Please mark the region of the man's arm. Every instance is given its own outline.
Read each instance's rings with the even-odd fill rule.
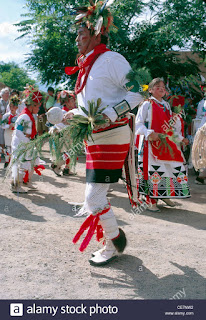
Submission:
[[[108,69],[112,82],[118,87],[124,90],[125,94],[124,99],[117,104],[112,107],[106,108],[103,113],[109,117],[112,122],[116,121],[117,118],[122,117],[127,114],[130,110],[134,109],[143,99],[142,95],[139,92],[139,84],[133,85],[127,77],[128,73],[131,71],[131,67],[126,59],[122,55],[118,54],[112,58],[106,60],[108,64]]]

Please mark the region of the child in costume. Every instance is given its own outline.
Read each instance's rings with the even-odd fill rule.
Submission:
[[[70,158],[68,152],[64,151],[63,153],[62,151],[62,159],[57,161],[53,159],[52,160],[51,168],[57,176],[61,176],[61,171],[64,176],[67,176],[75,174],[70,170]],[[63,115],[67,112],[75,108],[76,107],[75,100],[75,96],[73,92],[65,90],[58,92],[57,100],[61,102],[60,103],[62,107]],[[56,124],[49,130],[55,132],[58,132],[65,127],[65,124],[61,122],[61,123]],[[57,148],[59,147],[54,145],[56,144],[53,141],[53,148]],[[65,163],[65,167],[62,171],[62,167]]]
[[[9,97],[10,95],[9,88],[3,88],[0,92],[0,120],[1,120],[3,116],[6,112],[7,107],[9,103]],[[0,144],[1,150],[0,160],[2,155],[3,159],[4,157],[4,149],[5,145],[4,136],[4,131],[2,127],[0,125]]]
[[[165,94],[165,85],[163,80],[159,78],[154,78],[149,85],[149,92],[152,95],[148,101],[145,101],[139,109],[136,118],[136,129],[138,153],[138,185],[139,193],[146,196],[147,202],[151,204],[148,210],[158,212],[160,211],[157,205],[158,199],[162,199],[167,205],[172,206],[176,205],[169,199],[180,198],[185,198],[190,197],[190,193],[188,185],[188,180],[184,164],[184,157],[177,143],[182,141],[184,137],[182,135],[178,135],[172,127],[172,113],[169,104],[162,99]]]
[[[15,89],[14,89],[11,91],[10,98],[14,97],[12,96],[17,96],[20,100],[18,105],[17,114],[19,115],[25,107],[25,105],[23,101],[21,101],[21,99],[19,90]],[[10,104],[8,104],[7,107],[6,112],[10,112]]]
[[[8,165],[10,161],[11,155],[11,146],[12,136],[14,128],[15,123],[17,119],[18,115],[17,116],[18,107],[20,100],[16,94],[14,97],[13,95],[10,99],[9,105],[10,111],[3,115],[2,120],[2,127],[4,130],[5,150],[5,162],[4,167],[5,169]]]
[[[27,143],[32,139],[34,139],[37,133],[36,131],[35,120],[33,114],[38,114],[40,103],[41,105],[42,96],[38,89],[28,86],[24,92],[25,98],[24,102],[26,106],[16,120],[14,133],[12,139],[12,162],[14,162],[12,165],[12,176],[11,189],[13,193],[27,193],[27,190],[23,189],[22,186],[26,186],[28,190],[34,190],[37,188],[31,184],[31,180],[34,170],[34,166],[39,165],[41,159],[37,158],[33,164],[32,161],[32,154],[27,154],[24,160],[21,156],[17,161],[16,159],[18,152],[21,147],[21,142]]]

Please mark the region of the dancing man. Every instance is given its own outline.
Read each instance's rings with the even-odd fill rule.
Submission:
[[[107,198],[107,193],[110,183],[118,182],[122,174],[122,168],[130,147],[131,131],[128,122],[128,113],[142,101],[142,97],[139,93],[132,90],[127,75],[131,69],[130,65],[122,55],[111,51],[106,47],[108,36],[113,20],[108,7],[100,2],[96,2],[95,5],[90,1],[91,7],[77,9],[76,23],[78,23],[78,30],[76,42],[80,54],[77,67],[66,67],[65,72],[70,75],[79,71],[75,89],[75,93],[77,96],[78,105],[88,110],[88,106],[87,102],[93,100],[97,102],[97,98],[101,98],[101,106],[106,108],[103,112],[106,124],[96,127],[93,132],[92,139],[88,139],[86,145],[86,183],[85,198],[83,210],[90,215],[83,224],[73,240],[76,243],[84,231],[89,228],[88,232],[80,247],[80,251],[83,251],[87,246],[94,232],[97,231],[97,238],[101,237],[103,230],[105,241],[105,247],[93,253],[89,261],[91,265],[99,266],[107,264],[123,251],[126,245],[126,238],[124,232],[119,228],[113,211]],[[76,114],[87,115],[79,108],[69,111],[65,116],[66,119],[72,118]]]

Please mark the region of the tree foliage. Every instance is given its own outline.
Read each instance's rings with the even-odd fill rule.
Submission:
[[[198,73],[198,66],[193,62],[188,60],[187,62],[181,63],[176,55],[175,50],[188,49],[199,53],[204,59],[205,55],[205,38],[206,32],[205,28],[206,8],[205,2],[201,0],[168,0],[162,1],[152,0],[148,1],[138,0],[127,0],[123,1],[117,0],[113,4],[111,10],[114,16],[114,23],[118,28],[118,33],[110,35],[110,48],[124,55],[136,71],[139,68],[147,68],[150,72],[152,77],[160,76],[166,79],[170,74],[176,79]],[[56,0],[27,0],[26,3],[29,13],[25,15],[26,20],[24,20],[18,24],[22,36],[27,35],[32,47],[32,52],[27,60],[27,64],[34,70],[40,72],[42,83],[58,83],[69,78],[64,73],[64,66],[74,66],[77,52],[75,44],[75,29],[73,23],[74,18],[73,13],[73,7],[87,4],[87,1],[77,0],[64,0],[60,1]],[[73,86],[75,75],[70,78],[70,85]]]
[[[16,63],[13,62],[9,63],[0,62],[0,81],[4,83],[7,86],[11,88],[16,89],[20,91],[23,91],[27,83],[32,84],[36,83],[35,82],[34,80],[30,79],[27,73],[24,69],[19,67]]]

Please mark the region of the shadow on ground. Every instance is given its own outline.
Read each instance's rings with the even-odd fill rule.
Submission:
[[[3,214],[17,219],[30,221],[39,222],[46,222],[46,220],[41,216],[37,215],[33,215],[31,211],[29,210],[23,205],[18,200],[11,199],[5,198],[7,197],[0,196],[0,204],[1,202],[0,210],[0,214]]]
[[[133,294],[125,296],[122,296],[122,299],[136,299],[140,297],[143,299],[172,299],[178,292],[182,291],[182,299],[206,299],[206,279],[199,274],[194,269],[187,266],[182,266],[173,262],[169,262],[184,273],[182,275],[176,274],[171,274],[161,278],[159,278],[147,268],[143,264],[142,260],[130,255],[125,254],[113,261],[110,265],[111,270],[113,269],[118,270],[121,274],[118,278],[115,276],[109,276],[98,273],[97,269],[91,272],[91,277],[98,281],[100,288],[121,290],[122,289],[128,289],[133,290]],[[105,268],[101,267],[101,272]],[[108,265],[104,267],[108,268]]]

